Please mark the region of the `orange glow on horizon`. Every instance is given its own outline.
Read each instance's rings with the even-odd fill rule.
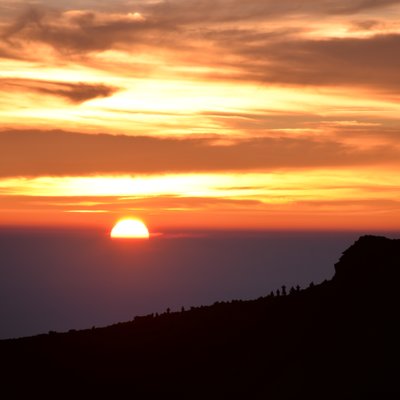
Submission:
[[[399,175],[391,174],[389,169],[365,169],[306,170],[266,173],[235,174],[231,173],[195,174],[177,174],[134,177],[124,176],[62,177],[16,178],[0,179],[0,225],[26,224],[31,225],[73,225],[106,226],[119,216],[140,213],[149,223],[162,229],[175,228],[194,228],[283,229],[355,229],[365,227],[380,229],[397,229],[400,216],[399,190],[400,184]]]

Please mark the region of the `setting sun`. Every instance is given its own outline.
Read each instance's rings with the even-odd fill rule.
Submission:
[[[124,219],[119,221],[118,221],[111,231],[110,235],[112,239],[113,238],[136,239],[149,239],[149,232],[147,228],[143,222],[139,220],[135,219]]]

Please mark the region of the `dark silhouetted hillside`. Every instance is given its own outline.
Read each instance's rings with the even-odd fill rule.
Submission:
[[[400,354],[400,315],[399,310],[400,240],[392,240],[381,237],[364,236],[345,251],[336,266],[333,279],[302,290],[298,288],[279,288],[279,296],[275,293],[253,301],[236,301],[195,308],[185,311],[137,317],[132,321],[104,328],[56,333],[0,342],[2,391],[11,390],[9,398],[104,398],[126,398],[245,399],[328,399],[400,398],[399,366]]]

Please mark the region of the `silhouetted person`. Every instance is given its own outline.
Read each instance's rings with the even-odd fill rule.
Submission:
[[[286,286],[284,285],[281,287],[282,291],[282,296],[286,296],[287,295],[286,290]]]

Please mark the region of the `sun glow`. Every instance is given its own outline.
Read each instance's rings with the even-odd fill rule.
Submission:
[[[139,220],[135,219],[125,219],[118,221],[111,231],[110,235],[111,238],[134,239],[149,239],[149,232],[147,228],[143,222]]]

